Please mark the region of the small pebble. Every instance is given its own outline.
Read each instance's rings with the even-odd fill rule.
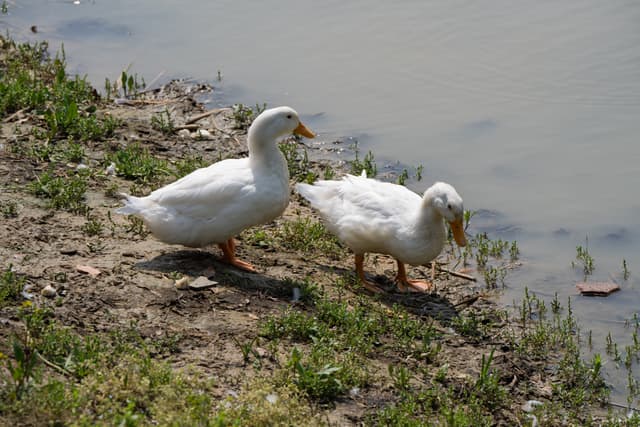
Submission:
[[[195,138],[204,139],[211,139],[212,137],[212,135],[208,130],[204,129],[200,129],[194,133],[195,137]]]
[[[188,287],[191,289],[196,290],[200,290],[210,288],[218,284],[218,282],[210,280],[206,277],[202,276],[197,277],[193,282],[189,283]]]
[[[105,175],[110,176],[115,176],[116,172],[116,166],[114,162],[112,162],[105,170]]]
[[[89,166],[83,163],[81,163],[76,166],[76,170],[82,170],[89,169]]]
[[[180,290],[184,290],[189,288],[189,278],[186,276],[176,280],[175,283],[175,287]]]
[[[179,137],[184,139],[191,138],[191,134],[189,130],[187,129],[182,129],[177,133]]]
[[[53,286],[49,285],[46,286],[46,287],[41,290],[41,294],[46,297],[48,298],[52,298],[56,296],[57,292],[55,288]]]

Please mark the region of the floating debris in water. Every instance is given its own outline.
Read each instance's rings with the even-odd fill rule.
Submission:
[[[576,288],[580,291],[582,295],[591,296],[607,296],[612,293],[616,291],[620,290],[620,285],[610,282],[582,282],[576,284]]]

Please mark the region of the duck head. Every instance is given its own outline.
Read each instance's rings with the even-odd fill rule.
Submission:
[[[304,136],[308,138],[314,138],[315,136],[300,120],[296,111],[289,107],[284,106],[265,110],[253,121],[248,131],[248,136],[250,147],[255,144],[260,145],[267,143],[271,143],[279,138],[293,133]]]
[[[450,224],[456,243],[460,246],[466,246],[466,239],[463,226],[464,208],[462,199],[453,186],[442,182],[437,182],[425,192],[424,199],[427,202]]]

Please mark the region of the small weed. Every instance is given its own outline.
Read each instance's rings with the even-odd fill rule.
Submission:
[[[310,169],[310,163],[307,150],[303,147],[302,154],[297,148],[296,143],[284,142],[278,145],[287,162],[290,177],[294,179],[297,182],[305,182],[311,184],[317,180],[318,175]]]
[[[406,180],[409,179],[409,174],[407,170],[408,169],[403,169],[402,173],[398,176],[397,180],[397,184],[402,185],[402,186],[406,185]]]
[[[499,385],[499,376],[491,371],[491,366],[495,349],[492,349],[488,357],[482,356],[481,369],[479,376],[475,384],[475,394],[482,403],[489,409],[495,409],[503,405],[506,395],[506,390]]]
[[[77,175],[70,177],[57,177],[47,171],[35,179],[30,186],[31,192],[38,197],[47,199],[49,207],[56,209],[66,210],[76,213],[86,213],[88,208],[85,203],[85,193],[88,186],[86,180],[83,176]]]
[[[164,134],[169,135],[173,134],[175,128],[175,124],[168,109],[166,107],[165,110],[151,117],[151,124],[154,129],[158,130]]]
[[[87,221],[83,224],[82,228],[82,232],[86,235],[90,237],[94,236],[98,236],[102,233],[104,226],[100,220],[90,216],[88,216]]]
[[[506,269],[502,267],[487,266],[483,273],[485,282],[487,287],[491,289],[495,289],[499,285],[504,286],[504,282],[506,275]]]
[[[245,364],[250,362],[252,356],[259,361],[260,357],[259,353],[254,348],[254,347],[258,341],[258,337],[256,336],[251,340],[241,343],[235,336],[231,338],[241,351],[243,356],[243,360]]]
[[[125,233],[130,233],[143,239],[147,237],[149,233],[144,224],[143,220],[133,215],[129,215],[128,218],[129,224],[125,228]]]
[[[629,269],[625,258],[624,260],[623,258],[622,265],[623,279],[626,280],[630,279],[629,278],[631,273]]]
[[[8,14],[8,5],[7,0],[3,0],[1,5],[0,6],[0,13],[2,13],[4,15]]]
[[[143,77],[139,78],[137,74],[128,74],[128,68],[121,72],[120,76],[112,81],[105,77],[105,83],[104,87],[107,100],[115,97],[134,98],[138,96],[140,92],[140,90],[146,88],[146,84]]]
[[[266,109],[266,102],[261,106],[256,103],[255,107],[249,107],[242,104],[237,104],[233,105],[233,109],[232,113],[234,121],[234,127],[237,129],[247,129],[255,118]]]
[[[287,365],[292,368],[295,373],[295,377],[294,381],[298,388],[303,391],[311,397],[323,401],[331,401],[345,391],[345,387],[337,375],[343,367],[327,364],[318,369],[302,362],[302,353],[298,349],[294,347]]]
[[[284,222],[278,232],[277,238],[285,248],[302,252],[308,256],[321,254],[327,256],[337,257],[343,254],[343,250],[337,238],[326,229],[322,223],[308,218],[301,217],[294,220]]]
[[[326,180],[332,180],[334,179],[336,175],[334,170],[330,165],[326,165],[323,172],[323,179]]]
[[[11,200],[7,200],[0,203],[0,211],[5,219],[14,218],[18,217],[18,206],[17,202]]]
[[[13,270],[11,264],[7,269],[0,274],[0,307],[4,306],[12,302],[17,302],[20,298],[25,283],[25,279],[17,275]]]
[[[509,248],[510,259],[512,262],[518,260],[520,252],[516,241],[514,240],[511,244]]]
[[[169,163],[165,160],[157,158],[151,155],[148,149],[144,148],[137,144],[132,144],[107,156],[107,164],[113,162],[116,166],[117,173],[125,178],[140,181],[146,183],[156,182],[165,176],[170,175]]]
[[[575,268],[580,262],[585,277],[591,275],[595,269],[594,260],[592,256],[590,255],[588,247],[588,238],[587,236],[585,247],[578,245],[576,248],[576,261],[572,261],[571,264],[572,268]]]
[[[421,181],[422,179],[422,178],[424,167],[423,165],[416,166],[414,178],[418,181]]]
[[[355,159],[350,162],[350,170],[351,174],[356,175],[361,175],[362,171],[366,171],[367,177],[372,178],[377,175],[377,166],[374,157],[373,153],[370,151],[365,155],[364,159],[360,160],[359,155],[358,143],[356,142],[354,145],[354,149]]]

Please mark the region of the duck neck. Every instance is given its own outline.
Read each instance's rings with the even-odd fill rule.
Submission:
[[[258,169],[274,171],[287,170],[286,160],[280,150],[277,143],[274,138],[259,137],[257,132],[252,132],[253,128],[250,128],[248,136],[249,159],[252,169]]]
[[[430,239],[434,239],[437,237],[445,238],[446,233],[446,229],[444,225],[443,217],[433,204],[433,199],[427,193],[421,202],[421,206],[418,211],[416,225],[417,230],[429,230],[439,235],[437,236],[429,236]]]

